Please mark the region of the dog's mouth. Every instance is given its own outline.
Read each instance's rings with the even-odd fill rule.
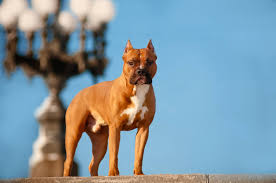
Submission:
[[[139,76],[135,75],[137,76],[134,75],[132,78],[131,76],[130,82],[131,84],[136,85],[151,84],[152,82],[152,80],[149,74],[148,74],[144,76]]]
[[[138,78],[135,84],[137,85],[148,84],[149,84],[147,78],[144,76],[142,76]]]

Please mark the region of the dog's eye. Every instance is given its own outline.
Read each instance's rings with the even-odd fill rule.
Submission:
[[[147,63],[149,66],[153,64],[153,61],[149,60],[147,60]]]
[[[128,64],[130,66],[134,66],[134,62],[133,61],[129,61]]]

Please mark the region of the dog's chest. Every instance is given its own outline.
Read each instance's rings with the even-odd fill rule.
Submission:
[[[131,102],[131,106],[125,109],[124,109],[120,116],[126,115],[128,116],[128,120],[127,125],[132,125],[136,118],[137,118],[137,114],[139,114],[140,119],[143,120],[145,116],[145,114],[148,110],[148,107],[144,105],[144,104],[146,97],[147,94],[149,90],[149,86],[151,85],[137,85],[139,86],[135,86],[133,90],[134,90],[135,95],[130,98]]]

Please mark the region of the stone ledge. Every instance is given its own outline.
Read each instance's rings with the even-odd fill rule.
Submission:
[[[26,178],[0,180],[0,183],[136,183],[140,182],[151,183],[160,183],[164,182],[183,183],[276,183],[276,174],[270,175],[219,175],[197,174],[187,174],[179,175],[167,174],[169,175],[163,174],[165,175],[155,175],[133,176],[123,176],[109,177],[105,176],[93,177],[48,177]]]

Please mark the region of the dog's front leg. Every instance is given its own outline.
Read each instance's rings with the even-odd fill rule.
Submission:
[[[114,126],[109,126],[109,171],[108,175],[110,176],[114,176],[119,175],[118,164],[118,155],[120,139],[120,129]]]
[[[144,150],[148,137],[149,131],[149,127],[139,127],[136,135],[135,146],[135,157],[134,168],[134,172],[132,172],[136,175],[143,175],[142,167],[142,163],[143,159]]]

